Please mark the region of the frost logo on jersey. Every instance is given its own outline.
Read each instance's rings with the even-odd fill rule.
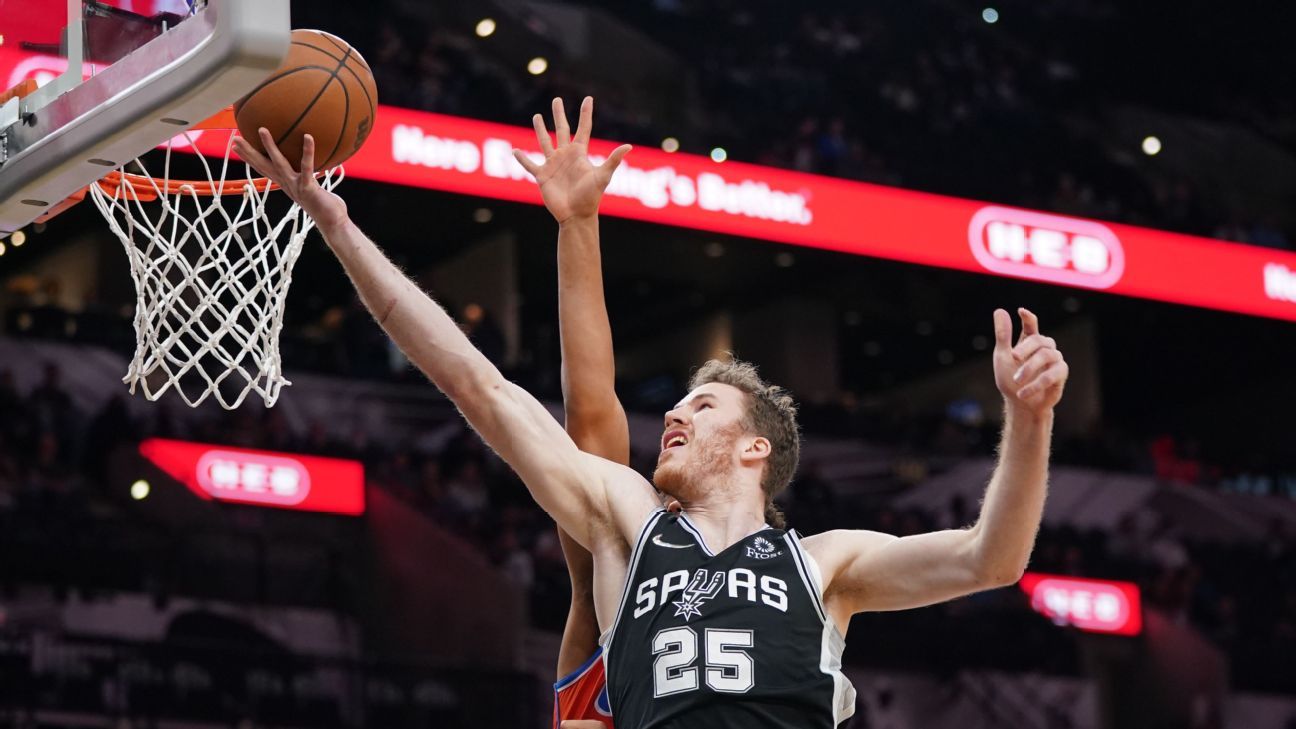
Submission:
[[[723,587],[726,577],[724,572],[718,572],[711,574],[705,569],[697,569],[690,583],[685,589],[682,596],[682,600],[673,602],[677,609],[675,616],[685,618],[686,622],[693,616],[701,616],[700,609],[703,603],[715,597]]]
[[[766,538],[757,536],[752,543],[746,547],[746,556],[760,560],[765,560],[774,558],[781,555],[782,551],[776,551],[775,545]]]

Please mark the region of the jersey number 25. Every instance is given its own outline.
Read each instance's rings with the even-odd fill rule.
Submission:
[[[751,657],[744,649],[754,648],[754,632],[750,630],[737,630],[708,628],[704,630],[705,668],[705,682],[714,691],[729,693],[745,693],[754,687],[754,665]],[[699,689],[699,668],[694,665],[698,657],[698,635],[691,627],[677,627],[659,631],[651,642],[654,659],[654,697],[656,698]]]

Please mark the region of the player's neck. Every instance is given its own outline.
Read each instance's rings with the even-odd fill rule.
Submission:
[[[720,494],[694,502],[683,503],[683,513],[701,532],[707,546],[712,552],[717,553],[765,526],[763,502],[735,494]]]

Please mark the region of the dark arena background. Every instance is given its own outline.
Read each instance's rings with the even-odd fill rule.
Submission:
[[[615,337],[618,392],[629,414],[634,465],[652,471],[664,413],[682,396],[692,367],[730,351],[797,396],[805,439],[799,471],[781,505],[802,534],[853,527],[905,535],[972,523],[993,462],[1003,408],[991,371],[992,310],[1029,306],[1065,352],[1072,372],[1056,416],[1048,504],[1028,571],[1019,584],[917,610],[856,616],[843,662],[859,693],[851,729],[1294,729],[1296,722],[1296,48],[1289,4],[1059,0],[863,2],[480,0],[318,0],[293,7],[293,25],[345,36],[371,63],[381,98],[373,133],[340,187],[355,221],[446,308],[504,374],[561,411],[554,225],[531,181],[514,173],[510,148],[535,149],[528,120],[554,97],[598,99],[594,152],[635,144],[605,197],[601,221],[606,300]],[[120,381],[135,345],[135,296],[123,248],[88,204],[0,241],[0,727],[537,728],[551,726],[555,658],[569,602],[568,576],[552,523],[519,481],[377,327],[318,234],[312,234],[294,273],[280,345],[290,385],[272,410],[253,400],[233,411],[132,397]],[[311,482],[307,501],[276,500],[278,485]],[[6,16],[32,6],[1,0]]]

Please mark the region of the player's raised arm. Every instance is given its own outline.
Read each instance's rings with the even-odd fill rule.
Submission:
[[[1019,308],[1023,331],[1017,345],[1012,345],[1012,320],[1006,311],[997,310],[994,315],[996,345],[993,356],[996,383],[1005,400],[1005,422],[999,450],[999,462],[990,481],[977,523],[970,527],[899,538],[875,532],[846,530],[830,532],[805,539],[805,544],[823,568],[828,609],[841,621],[856,612],[905,609],[939,602],[981,590],[1016,583],[1026,567],[1041,520],[1047,487],[1049,449],[1055,404],[1060,400],[1069,370],[1053,339],[1040,334],[1035,314]]]
[[[238,154],[275,182],[313,218],[331,249],[342,263],[368,309],[397,345],[456,405],[481,436],[517,472],[543,508],[584,545],[590,542],[593,526],[607,522],[623,534],[633,533],[656,504],[649,484],[631,470],[579,451],[565,431],[531,395],[504,378],[495,366],[477,350],[443,309],[407,278],[350,219],[342,198],[321,188],[313,175],[314,141],[307,135],[299,172],[280,153],[266,129],[259,130],[267,154],[260,154],[242,139],[235,141]],[[614,514],[606,497],[608,482],[617,482],[619,511]]]
[[[618,147],[603,165],[596,167],[588,160],[588,145],[592,131],[594,99],[586,96],[581,105],[576,133],[570,135],[562,99],[552,101],[557,145],[551,145],[541,114],[533,116],[537,138],[546,157],[544,164],[532,169],[546,205],[559,224],[558,251],[559,324],[562,359],[562,387],[568,431],[580,449],[626,465],[629,459],[629,436],[625,413],[615,391],[615,369],[612,336],[604,295],[599,234],[598,208],[602,193],[630,146]],[[519,154],[524,166],[532,161]]]
[[[604,297],[599,231],[598,204],[613,171],[629,147],[621,148],[603,165],[595,168],[587,156],[593,121],[593,98],[584,98],[575,135],[570,132],[562,99],[553,99],[555,140],[551,140],[540,113],[533,117],[537,140],[546,160],[539,167],[530,167],[531,160],[519,153],[518,158],[536,176],[544,202],[559,224],[558,247],[558,300],[562,365],[562,387],[567,431],[581,450],[627,466],[629,461],[629,436],[626,415],[615,391],[615,367],[611,329]],[[597,649],[599,632],[593,595],[593,556],[559,527],[558,533],[571,581],[571,602],[558,657],[557,675],[564,678],[582,666]]]

